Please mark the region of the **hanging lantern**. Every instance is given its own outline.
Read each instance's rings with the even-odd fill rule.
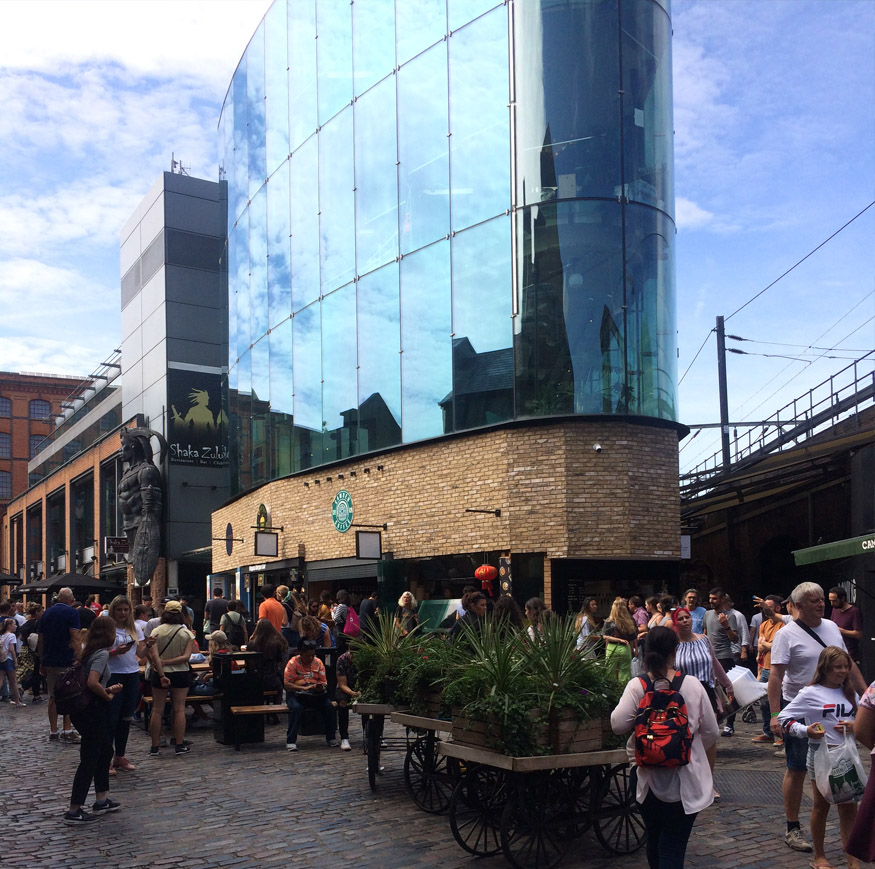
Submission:
[[[483,564],[475,570],[475,578],[480,580],[482,590],[490,596],[494,596],[492,583],[498,575],[498,571],[494,566],[487,564]]]

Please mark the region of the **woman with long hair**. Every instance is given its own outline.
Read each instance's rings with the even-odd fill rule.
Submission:
[[[703,688],[695,677],[678,673],[675,668],[675,653],[679,642],[677,634],[670,629],[658,626],[650,630],[644,660],[646,681],[636,677],[628,682],[618,705],[611,715],[611,726],[616,735],[629,733],[634,727],[647,681],[656,689],[666,689],[674,681],[686,707],[692,743],[689,764],[674,767],[638,766],[636,797],[647,832],[646,855],[650,869],[682,869],[687,845],[697,814],[713,802],[713,780],[707,758],[707,749],[718,740],[718,728],[716,718]],[[630,759],[634,757],[634,734],[627,743]]]
[[[495,602],[493,608],[493,620],[495,624],[511,634],[515,634],[523,631],[525,626],[523,612],[513,597],[507,594],[502,594]]]
[[[588,597],[584,600],[575,622],[575,628],[578,634],[577,645],[578,650],[586,648],[589,653],[593,652],[603,625],[604,620],[598,616],[598,600],[594,597]]]
[[[150,756],[157,757],[160,751],[159,746],[165,706],[169,692],[172,697],[172,736],[176,755],[187,753],[190,745],[184,740],[186,723],[185,702],[190,686],[190,657],[198,650],[195,635],[186,625],[181,603],[177,601],[167,601],[161,617],[161,624],[151,632],[149,652],[152,667],[151,680],[153,699],[153,709],[150,724],[151,747]]]
[[[462,606],[465,613],[451,628],[447,636],[448,642],[454,642],[462,633],[466,625],[479,634],[482,630],[484,621],[487,611],[487,597],[480,591],[471,591],[462,596]]]
[[[309,615],[302,619],[301,624],[301,633],[302,639],[307,639],[312,640],[317,643],[317,647],[325,648],[329,648],[333,647],[333,636],[326,624],[322,622],[316,617]]]
[[[72,826],[85,824],[96,819],[101,814],[119,811],[120,803],[109,798],[109,772],[113,749],[108,726],[108,715],[111,702],[124,688],[118,681],[110,686],[109,650],[116,642],[116,630],[114,621],[106,617],[96,618],[89,631],[84,647],[77,657],[88,672],[87,688],[94,696],[91,704],[69,716],[81,736],[79,765],[74,776],[69,808],[63,817],[65,824]],[[90,813],[83,810],[92,781],[95,788],[95,800]]]
[[[659,605],[660,597],[656,596],[650,596],[645,599],[645,608],[649,616],[647,624],[648,630],[654,627],[659,626],[663,618],[663,614],[659,611]]]
[[[417,601],[410,591],[404,591],[399,599],[395,617],[395,628],[402,636],[406,636],[412,630],[418,626],[419,622],[417,614]]]
[[[807,767],[812,784],[813,803],[810,822],[812,844],[814,850],[813,869],[831,869],[824,850],[826,821],[831,805],[819,790],[815,780],[815,758],[818,751],[828,751],[828,747],[842,744],[847,736],[854,733],[854,720],[858,710],[857,696],[848,682],[853,663],[846,650],[833,646],[827,646],[821,651],[812,680],[779,712],[778,719],[785,731],[801,739],[808,738]],[[857,814],[857,803],[852,800],[837,803],[841,839],[844,846],[847,842]],[[847,862],[850,869],[859,869],[860,864],[856,857],[847,854]]]
[[[525,605],[525,614],[529,622],[529,626],[527,630],[530,639],[533,641],[541,634],[542,628],[542,622],[548,618],[550,611],[544,601],[539,598],[533,597],[528,600]]]
[[[625,599],[618,597],[613,602],[609,617],[604,623],[602,635],[605,643],[605,665],[614,674],[617,681],[623,684],[631,678],[631,663],[633,656],[637,654],[637,627],[628,609]]]
[[[122,685],[122,689],[114,695],[108,717],[108,725],[111,742],[114,746],[114,755],[110,775],[114,775],[116,770],[131,772],[136,767],[125,757],[131,723],[140,698],[140,664],[138,658],[143,659],[146,653],[144,632],[135,624],[132,603],[127,597],[120,595],[112,599],[106,615],[114,625],[116,638],[109,652],[109,665],[114,681]]]
[[[9,685],[11,699],[10,703],[14,706],[21,707],[27,706],[22,700],[16,675],[16,671],[18,667],[17,642],[16,636],[17,622],[13,617],[0,620],[0,645],[5,651],[4,659],[0,665],[0,674],[3,678],[0,682],[1,688],[6,680]]]

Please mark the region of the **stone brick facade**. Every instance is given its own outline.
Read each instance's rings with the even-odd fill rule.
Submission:
[[[677,433],[674,428],[607,419],[515,425],[401,448],[274,481],[240,497],[213,514],[213,572],[226,571],[269,559],[253,556],[253,530],[260,503],[269,507],[272,527],[281,527],[277,560],[297,558],[303,548],[307,562],[355,556],[355,529],[342,534],[335,530],[331,516],[332,501],[341,488],[351,493],[355,523],[378,525],[386,523],[382,547],[397,559],[491,550],[545,554],[545,592],[549,593],[549,560],[559,558],[680,559]],[[224,542],[228,523],[238,541],[229,557]],[[501,510],[501,516],[465,510]]]

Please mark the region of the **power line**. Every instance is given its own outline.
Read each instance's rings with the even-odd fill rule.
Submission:
[[[762,295],[806,260],[840,233],[875,204],[875,199],[831,235],[793,265],[782,274],[732,313],[724,318],[724,322],[730,319]]]
[[[769,345],[769,346],[792,347],[798,347],[815,350],[833,351],[841,349],[846,352],[857,353],[865,353],[869,350],[863,349],[859,349],[831,347],[824,347],[813,345],[792,344],[790,343],[766,341],[758,339],[752,339],[734,335],[726,334],[725,338],[742,342],[746,342]]]
[[[762,353],[747,351],[736,348],[725,348],[728,353],[766,358],[778,358],[809,363],[821,359],[853,360],[859,357],[855,356],[845,356],[818,354],[814,353],[810,354],[804,354],[793,356],[784,354]],[[807,355],[815,358],[809,359],[804,358]],[[857,351],[861,353],[867,351]]]
[[[678,387],[682,384],[687,374],[704,348],[711,335],[715,330],[712,328],[707,334],[702,344],[684,373],[678,382]]]

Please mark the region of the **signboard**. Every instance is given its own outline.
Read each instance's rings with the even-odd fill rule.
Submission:
[[[349,530],[353,521],[353,506],[351,496],[346,490],[340,490],[336,495],[332,504],[331,513],[334,526],[338,532],[343,533]]]
[[[129,542],[127,536],[117,537],[110,537],[108,536],[104,538],[105,544],[105,555],[127,555],[129,551]]]
[[[167,373],[169,414],[168,419],[168,430],[169,460],[171,464],[205,467],[224,467],[228,465],[228,417],[222,402],[221,378],[219,374],[196,372],[170,368]]]
[[[691,558],[691,535],[683,534],[682,533],[680,543],[680,551],[681,559],[688,560]]]
[[[828,560],[851,557],[860,555],[875,554],[875,535],[871,534],[792,551],[797,566],[816,563]]]
[[[381,541],[381,532],[377,531],[356,531],[356,559],[374,559],[378,560],[382,558]]]
[[[265,557],[276,557],[278,554],[278,534],[274,532],[255,531],[255,544],[254,555]]]

